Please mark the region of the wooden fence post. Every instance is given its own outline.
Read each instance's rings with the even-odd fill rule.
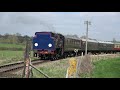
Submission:
[[[24,56],[24,68],[22,77],[27,78],[28,78],[30,77],[31,69],[30,63],[31,65],[30,53],[31,49],[30,42],[29,43],[27,40],[26,45]]]

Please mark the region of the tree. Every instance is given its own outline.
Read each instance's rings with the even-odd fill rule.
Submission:
[[[16,33],[16,35],[18,39],[18,43],[23,43],[24,39],[23,40],[23,35],[22,37],[20,33]]]
[[[5,40],[6,39],[11,35],[7,33],[5,34],[4,35]]]
[[[80,38],[82,39],[86,39],[86,36],[81,36]]]
[[[26,44],[26,41],[32,41],[32,37],[27,36],[29,35],[24,35],[26,36],[23,36],[23,44]]]
[[[18,38],[15,33],[13,36],[12,34],[12,43],[17,44],[18,42]]]
[[[18,37],[19,36],[21,36],[21,34],[19,33],[14,34]]]
[[[19,44],[25,44],[27,40],[28,42],[28,40],[31,41],[32,41],[32,37],[26,36],[28,35],[23,36],[22,37],[20,33],[12,34],[14,35],[10,34],[7,33],[3,35],[0,35],[0,43],[6,43]]]
[[[113,38],[113,43],[117,42],[115,38]]]
[[[72,35],[68,34],[67,36],[66,34],[66,37],[73,38],[79,38],[76,34]]]

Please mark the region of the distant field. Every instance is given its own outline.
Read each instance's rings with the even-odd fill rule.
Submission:
[[[6,44],[0,43],[0,47],[5,47],[14,48],[18,47],[16,48],[23,48],[25,46],[21,44]]]
[[[18,61],[24,60],[23,59],[23,51],[0,51],[0,65],[11,63]]]
[[[25,45],[19,44],[6,44],[0,43],[0,50],[23,50],[25,47]]]
[[[9,63],[13,63],[19,61],[23,61],[24,59],[24,51],[13,51],[3,50],[5,51],[0,51],[0,65],[8,64]],[[31,57],[32,57],[32,51],[31,53]],[[34,58],[30,58],[33,60]]]

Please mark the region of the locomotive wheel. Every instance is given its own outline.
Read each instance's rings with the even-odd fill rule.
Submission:
[[[51,62],[52,61],[54,61],[54,56],[52,54],[50,57]]]
[[[67,54],[64,54],[63,58],[65,58],[63,59],[67,58]]]
[[[56,60],[58,60],[60,58],[58,54],[56,56]]]
[[[41,60],[45,60],[45,56],[41,55]]]
[[[33,56],[36,57],[37,57],[37,53],[34,53]]]

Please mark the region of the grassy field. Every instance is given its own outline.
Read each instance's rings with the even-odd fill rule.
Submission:
[[[51,78],[65,78],[66,76],[67,69],[69,65],[68,63],[68,59],[66,59],[59,61],[55,61],[43,64],[44,65],[40,65],[40,67],[37,68],[41,70]],[[42,75],[37,71],[33,69],[33,78],[46,78]]]
[[[24,46],[25,45],[19,44],[6,44],[0,43],[0,47],[11,48],[23,48]]]
[[[61,60],[55,61],[44,63],[41,65],[34,66],[36,67],[36,68],[40,70],[44,73],[46,74],[51,78],[65,78],[66,76],[67,69],[69,65],[68,60],[70,59],[65,59]],[[29,78],[46,78],[46,77],[34,69],[32,69],[33,75],[33,76]],[[18,78],[22,78],[22,76],[23,70],[21,70],[19,71],[13,74],[16,74],[14,76]]]
[[[0,50],[23,50],[25,47],[25,45],[19,44],[6,44],[0,43]]]
[[[2,65],[15,62],[20,61],[24,60],[23,59],[23,53],[25,52],[21,51],[0,51],[0,65]]]
[[[95,78],[120,78],[120,58],[114,58],[116,59],[112,59],[102,60],[94,63],[95,68],[94,69],[92,77]]]
[[[6,44],[0,43],[0,65],[8,64],[9,63],[13,63],[19,61],[23,61],[24,57],[24,55],[25,45],[19,44]],[[31,54],[32,56],[32,51]],[[34,59],[33,57],[32,59]]]
[[[4,51],[0,51],[0,65],[2,65],[12,63],[19,61],[23,61],[24,59],[24,51],[10,51],[6,50]],[[32,53],[34,52],[31,52],[31,55],[32,59],[31,57],[32,61],[34,59],[36,59],[32,57]]]

